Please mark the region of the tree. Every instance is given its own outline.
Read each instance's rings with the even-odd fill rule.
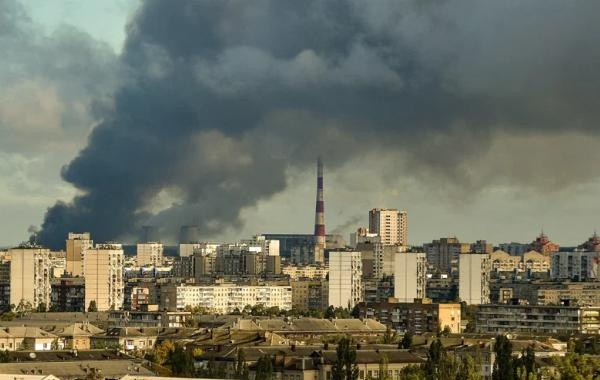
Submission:
[[[405,349],[409,349],[412,345],[413,337],[413,335],[411,331],[407,331],[403,336],[401,343],[401,347]]]
[[[164,365],[168,358],[171,352],[175,349],[175,345],[170,341],[165,341],[156,345],[151,352],[146,355],[146,358],[151,361],[160,365]]]
[[[536,372],[535,353],[534,348],[530,346],[525,350],[523,351],[521,357],[515,360],[515,369],[517,370],[517,374],[519,378],[529,379],[533,374],[534,376]]]
[[[396,339],[396,332],[388,328],[382,337],[382,343],[385,344],[393,344]]]
[[[326,310],[324,317],[327,319],[331,319],[335,318],[335,309],[331,304]]]
[[[424,380],[425,378],[425,374],[421,365],[408,365],[400,370],[400,379],[403,380]]]
[[[37,307],[36,310],[38,312],[45,312],[47,311],[47,307],[46,303],[42,302],[40,302]]]
[[[184,349],[182,345],[176,345],[174,349],[169,352],[167,363],[171,368],[172,374],[176,376],[190,377],[194,375],[194,364],[192,356]]]
[[[361,310],[359,305],[358,304],[354,306],[351,312],[351,316],[354,318],[360,318],[360,314]]]
[[[96,312],[98,311],[97,306],[97,304],[95,300],[91,300],[88,307],[88,312]]]
[[[18,317],[21,317],[28,314],[32,312],[33,307],[31,303],[31,302],[21,299],[19,303],[16,307],[15,310]]]
[[[379,366],[379,373],[378,380],[392,380],[392,377],[389,375],[388,371],[388,367],[389,361],[387,355],[385,355],[385,354],[381,356]]]
[[[465,356],[462,360],[459,367],[457,377],[456,375],[456,380],[481,380],[482,378],[477,367],[474,359],[470,356]]]
[[[237,358],[235,370],[235,378],[239,380],[248,380],[249,378],[249,370],[248,366],[245,361],[245,356],[243,350],[239,348],[237,354]]]
[[[441,342],[438,338],[430,344],[426,362],[423,367],[425,374],[425,378],[429,380],[442,380],[455,378],[458,374],[459,366],[456,360],[448,355]]]
[[[271,358],[266,355],[258,359],[256,366],[255,380],[273,380],[273,367]]]
[[[498,335],[494,344],[494,350],[496,354],[496,359],[494,365],[493,374],[492,376],[493,380],[514,380],[515,374],[512,356],[512,344],[506,336],[502,335]]]
[[[450,327],[446,325],[443,329],[442,332],[442,336],[447,337],[451,334],[451,329]]]
[[[359,372],[357,364],[356,351],[351,345],[351,341],[345,337],[338,342],[337,351],[337,359],[332,368],[332,380],[357,380],[358,378]]]

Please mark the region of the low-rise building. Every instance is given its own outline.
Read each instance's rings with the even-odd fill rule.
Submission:
[[[173,310],[183,310],[187,307],[194,307],[198,306],[203,307],[215,313],[224,314],[243,310],[245,306],[263,305],[265,308],[276,307],[282,310],[290,310],[292,307],[292,291],[291,286],[248,286],[228,284],[217,286],[168,285],[161,288],[161,309]]]
[[[444,304],[432,303],[428,300],[415,300],[411,303],[402,303],[397,300],[392,298],[385,302],[373,303],[363,303],[359,305],[361,318],[373,318],[390,327],[395,329],[400,332],[411,332],[415,334],[421,334],[429,332],[435,333],[439,328],[443,329],[447,326],[451,333],[459,333],[461,322],[461,309],[459,303],[450,303]]]
[[[295,280],[303,278],[312,279],[325,279],[329,271],[327,266],[317,265],[286,265],[282,267],[282,273],[289,276],[291,280]]]
[[[563,335],[580,334],[600,334],[600,307],[541,306],[523,305],[478,305],[476,315],[476,331],[480,333],[498,334],[503,333],[526,333]]]

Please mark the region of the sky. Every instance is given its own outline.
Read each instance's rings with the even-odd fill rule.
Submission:
[[[235,241],[257,233],[311,233],[314,221],[316,156],[325,157],[326,231],[347,234],[367,223],[368,210],[374,207],[399,208],[409,212],[409,243],[416,245],[444,236],[456,236],[463,241],[530,242],[542,230],[565,247],[581,243],[598,228],[600,183],[599,162],[600,49],[595,38],[600,31],[594,16],[600,7],[596,2],[547,1],[487,3],[460,0],[424,2],[313,0],[300,7],[296,1],[190,1],[128,0],[76,1],[0,0],[0,108],[0,247],[26,241],[33,232],[41,243],[58,248],[69,230],[90,230],[97,240],[135,241],[143,224],[159,225],[165,241],[174,242],[180,225],[199,224],[204,240]]]

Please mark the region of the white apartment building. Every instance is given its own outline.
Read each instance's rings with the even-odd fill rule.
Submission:
[[[459,297],[461,301],[465,301],[469,305],[473,304],[477,305],[490,303],[490,280],[491,262],[489,254],[465,253],[459,254]]]
[[[51,273],[50,250],[45,248],[29,246],[24,246],[16,248],[9,249],[7,254],[11,256],[10,265],[10,304],[18,305],[22,301],[30,303],[33,308],[37,308],[42,303],[48,307],[50,306],[51,284]]]
[[[69,273],[72,276],[84,276],[83,267],[83,255],[86,250],[93,247],[93,242],[90,233],[77,233],[69,232],[66,242],[66,266],[65,271]]]
[[[303,279],[325,279],[329,271],[327,266],[311,265],[286,265],[282,267],[282,274],[288,275],[291,280]]]
[[[195,252],[203,256],[210,255],[215,255],[217,251],[218,244],[203,242],[199,242],[197,243],[181,243],[179,246],[179,256],[184,257],[188,257],[194,255]]]
[[[578,281],[597,280],[599,277],[599,273],[598,268],[600,260],[600,252],[571,251],[573,252],[555,252],[551,254],[551,278],[554,280],[573,280]]]
[[[84,254],[85,288],[85,303],[86,311],[89,307],[91,301],[95,301],[98,311],[115,310],[122,308],[124,297],[124,281],[123,277],[124,253],[121,244],[97,244],[95,248],[86,250]]]
[[[394,287],[394,297],[401,303],[412,303],[415,298],[424,299],[426,292],[426,280],[427,262],[425,253],[407,252],[405,253],[395,253],[395,260]]]
[[[369,233],[375,233],[379,235],[381,243],[385,245],[408,245],[407,232],[407,215],[406,211],[402,211],[395,209],[382,209],[376,208],[369,211]]]
[[[280,250],[280,244],[279,240],[272,240],[266,239],[265,235],[257,235],[250,239],[246,240],[242,240],[241,243],[248,245],[251,249],[251,251],[255,251],[271,256],[279,256]],[[260,247],[259,251],[254,247]]]
[[[161,308],[165,308],[169,310],[183,310],[187,307],[193,307],[200,306],[219,314],[225,314],[233,312],[236,310],[241,311],[248,305],[253,306],[258,305],[262,305],[266,308],[277,307],[281,310],[290,310],[292,307],[292,290],[290,286],[247,286],[228,284],[209,286],[175,285],[164,287],[161,296]]]
[[[337,307],[353,307],[358,303],[362,301],[362,266],[361,253],[352,251],[332,251],[329,255],[329,271],[328,294],[328,304]]]
[[[162,243],[154,242],[148,242],[144,243],[137,243],[137,265],[141,267],[144,266],[161,266],[163,262],[163,256],[164,248]]]

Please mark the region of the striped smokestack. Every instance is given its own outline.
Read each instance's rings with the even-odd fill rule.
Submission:
[[[317,245],[322,248],[325,248],[325,244],[326,240],[325,235],[325,226],[324,209],[323,186],[323,163],[320,156],[317,161],[317,190],[316,199],[315,222],[315,226],[314,233],[316,246]]]

